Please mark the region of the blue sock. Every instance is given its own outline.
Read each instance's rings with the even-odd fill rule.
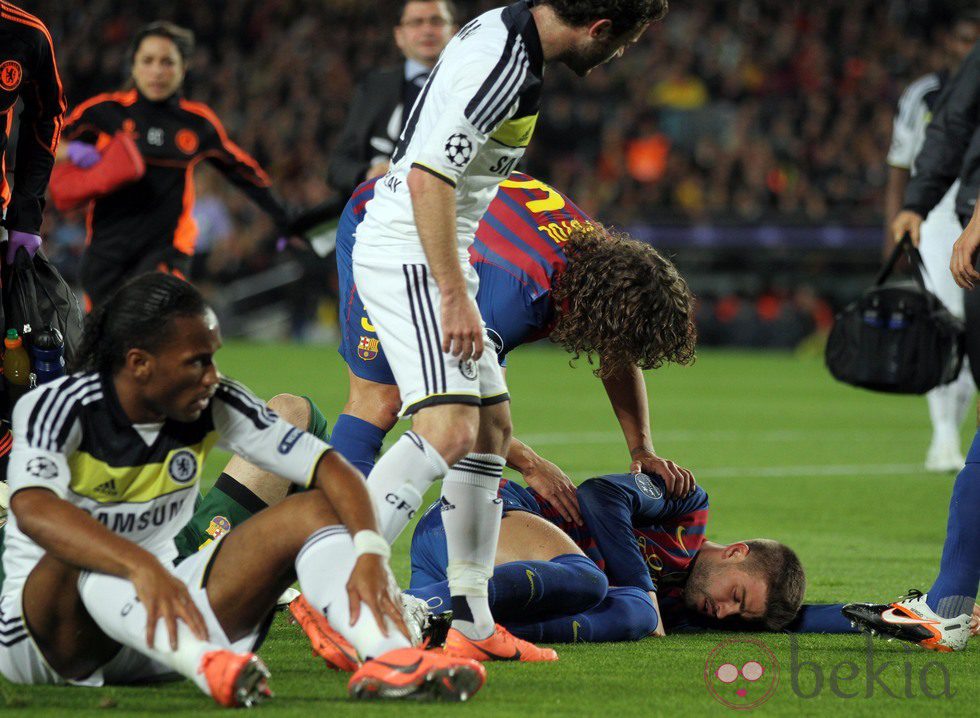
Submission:
[[[496,567],[488,585],[488,595],[491,611],[496,621],[502,623],[573,614],[586,610],[598,604],[606,594],[608,582],[601,570],[587,557],[577,554],[565,554],[548,561],[526,561],[506,563]],[[405,592],[425,600],[432,606],[450,606],[448,580],[410,589]]]
[[[824,633],[831,634],[860,632],[860,628],[852,627],[849,619],[842,615],[841,610],[844,604],[807,604],[802,606],[799,614],[786,630],[796,633]]]
[[[347,414],[339,414],[330,438],[330,444],[367,477],[374,465],[387,432],[371,423]]]
[[[964,614],[970,615],[980,586],[980,432],[978,432],[969,452],[966,465],[956,478],[951,497],[946,535],[938,578],[928,592],[927,603],[932,610],[943,618],[952,618]]]
[[[634,587],[610,587],[606,596],[598,605],[584,612],[543,621],[519,624],[505,623],[506,627],[516,636],[533,642],[554,643],[590,642],[594,643],[638,640],[649,635],[657,628],[659,621],[651,600],[645,590]]]

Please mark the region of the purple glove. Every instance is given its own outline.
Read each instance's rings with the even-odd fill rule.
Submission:
[[[100,152],[92,145],[84,142],[76,141],[70,141],[67,146],[68,157],[70,162],[79,168],[86,169],[98,163],[102,158]]]
[[[32,258],[41,244],[41,237],[37,235],[18,231],[10,231],[8,234],[6,261],[8,265],[12,265],[18,248],[24,247],[28,253]]]

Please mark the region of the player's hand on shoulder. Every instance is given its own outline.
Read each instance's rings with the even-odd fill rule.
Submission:
[[[576,487],[569,477],[555,464],[535,454],[528,466],[522,472],[522,477],[526,484],[558,510],[563,519],[581,526],[583,522],[579,506]]]
[[[171,650],[178,650],[177,621],[183,621],[198,639],[207,641],[208,635],[205,621],[190,595],[185,584],[168,572],[154,557],[150,556],[144,560],[127,576],[134,585],[138,598],[147,612],[146,641],[151,648],[154,644],[158,621],[163,618],[168,634]]]
[[[462,363],[470,359],[476,361],[481,357],[484,349],[484,330],[482,320],[476,304],[469,296],[464,289],[443,294],[441,302],[441,313],[443,336],[442,351],[458,357]]]
[[[631,452],[632,460],[630,472],[634,474],[641,473],[660,476],[664,480],[667,493],[670,497],[681,498],[686,497],[696,489],[696,481],[691,471],[669,460],[663,459],[655,454],[651,449],[639,448]]]
[[[347,584],[350,612],[350,625],[355,625],[360,617],[362,603],[367,605],[383,634],[387,636],[389,620],[405,637],[410,639],[409,631],[405,624],[398,589],[388,567],[387,559],[377,554],[365,553],[358,557]]]

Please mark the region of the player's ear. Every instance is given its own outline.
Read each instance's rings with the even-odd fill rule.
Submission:
[[[588,26],[588,35],[591,39],[600,40],[608,38],[612,32],[612,21],[608,19],[601,19]]]
[[[736,542],[725,547],[722,552],[722,558],[725,560],[737,563],[745,560],[745,558],[749,555],[750,549],[746,543],[742,542]]]
[[[142,348],[132,348],[127,351],[125,359],[125,367],[138,382],[143,383],[149,380],[152,375],[154,362],[154,356]]]

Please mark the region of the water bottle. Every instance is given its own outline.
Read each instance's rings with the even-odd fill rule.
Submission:
[[[65,374],[64,347],[64,342],[61,332],[56,328],[47,326],[34,334],[30,351],[37,385],[49,382]]]
[[[30,359],[21,339],[16,329],[9,329],[4,340],[5,352],[3,360],[3,371],[11,406],[25,393],[30,389],[31,374]]]

